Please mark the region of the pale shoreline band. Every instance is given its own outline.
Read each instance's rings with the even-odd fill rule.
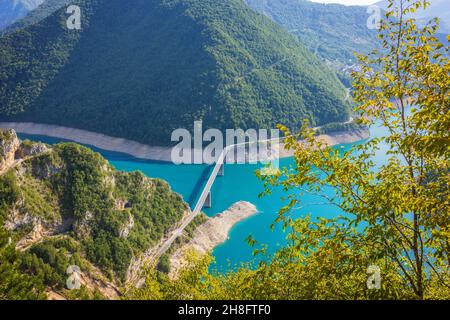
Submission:
[[[92,146],[100,149],[127,154],[140,159],[171,162],[171,147],[166,147],[152,146],[126,139],[113,137],[102,134],[84,130],[60,126],[27,122],[0,122],[0,128],[13,129],[19,133],[35,135],[39,135],[68,140],[78,143]],[[369,138],[369,132],[365,130],[354,130],[356,131],[338,132],[319,136],[319,138],[331,145],[347,144],[363,140]],[[289,157],[293,154],[281,148],[280,157]]]

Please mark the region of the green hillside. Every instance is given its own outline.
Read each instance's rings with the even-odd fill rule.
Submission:
[[[171,191],[169,185],[162,180],[146,178],[141,172],[126,173],[117,171],[99,154],[77,144],[60,144],[53,147],[28,141],[19,142],[14,131],[0,129],[0,296],[5,294],[9,298],[35,298],[32,292],[19,294],[19,288],[27,284],[24,280],[17,284],[7,284],[15,278],[7,272],[16,272],[22,277],[31,276],[34,291],[43,286],[59,290],[66,286],[66,270],[69,265],[77,265],[89,277],[94,276],[96,267],[105,276],[104,281],[119,284],[123,282],[132,259],[156,245],[181,219],[188,208],[181,196]],[[16,248],[16,253],[11,256],[6,253]],[[8,236],[9,242],[15,246],[8,246]],[[4,255],[10,256],[9,261]]]
[[[169,144],[171,130],[181,127],[191,129],[195,120],[204,120],[205,127],[228,128],[271,128],[280,123],[296,129],[306,117],[315,125],[347,120],[349,115],[344,88],[334,73],[283,29],[264,16],[253,11],[240,0],[217,1],[213,0],[79,0],[73,2],[82,8],[82,30],[67,30],[65,7],[33,25],[4,35],[0,40],[0,120],[17,120],[56,124],[85,129],[159,145]]]
[[[377,43],[376,34],[376,30],[371,30],[367,28],[367,21],[370,15],[367,12],[367,7],[361,6],[347,6],[336,4],[324,4],[311,2],[307,0],[245,0],[246,3],[255,10],[264,14],[282,26],[287,30],[299,38],[299,40],[313,52],[322,58],[331,62],[338,68],[356,63],[355,52],[362,53],[367,53]]]

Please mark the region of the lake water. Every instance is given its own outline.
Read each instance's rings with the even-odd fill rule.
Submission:
[[[212,208],[203,210],[208,216],[212,216],[225,210],[238,201],[249,201],[255,205],[260,213],[236,225],[229,234],[229,240],[215,249],[213,253],[215,260],[212,268],[222,272],[230,269],[241,263],[253,262],[257,261],[252,253],[254,249],[249,246],[246,240],[250,235],[259,242],[267,245],[269,253],[273,253],[280,246],[286,243],[286,233],[282,230],[280,225],[276,225],[274,229],[269,228],[276,218],[278,212],[286,203],[283,199],[287,194],[276,188],[271,195],[260,198],[259,194],[263,191],[263,184],[255,177],[255,171],[259,169],[262,165],[250,164],[242,165],[238,164],[232,165],[228,163],[225,167],[225,175],[216,179],[212,189]],[[122,154],[101,150],[91,147],[102,154],[114,166],[119,170],[130,171],[139,170],[151,177],[164,179],[169,182],[173,190],[181,194],[186,201],[193,207],[213,167],[204,165],[176,165],[169,163],[141,160]],[[314,217],[332,217],[343,214],[337,207],[327,204],[323,204],[323,200],[310,195],[305,195],[302,199],[302,206],[292,212],[292,217],[298,217],[310,214]],[[41,136],[19,134],[20,138],[54,144],[65,140]],[[281,166],[289,166],[294,164],[292,157],[279,160]],[[382,147],[375,160],[378,164],[383,162],[385,151]],[[380,128],[371,128],[371,136],[379,136],[383,134],[384,130]],[[353,144],[334,147],[344,151],[349,149]]]

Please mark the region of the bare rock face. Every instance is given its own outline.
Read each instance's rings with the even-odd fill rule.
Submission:
[[[5,229],[10,231],[14,231],[24,226],[29,225],[33,225],[33,226],[40,223],[40,221],[35,217],[28,213],[23,213],[16,209],[12,210],[11,209],[11,213],[6,217],[4,224]]]
[[[31,145],[23,146],[22,148],[22,152],[24,156],[32,156],[40,154],[45,152],[49,150],[49,149],[45,144],[41,143],[32,143]]]
[[[24,237],[17,242],[16,247],[18,249],[24,249],[31,246],[36,243],[44,239],[51,234],[50,230],[46,228],[42,222],[38,219],[36,219],[32,224],[32,230]]]
[[[49,163],[45,164],[43,164],[39,167],[35,169],[35,175],[40,179],[45,180],[49,179],[53,176],[60,172],[63,168],[60,166]]]
[[[73,222],[72,219],[65,219],[63,220],[59,219],[50,222],[43,219],[41,217],[30,214],[23,206],[24,205],[23,200],[17,201],[16,207],[11,209],[4,222],[4,227],[6,230],[14,232],[21,228],[26,228],[30,231],[16,243],[16,249],[23,250],[44,239],[49,236],[63,233],[70,229]]]
[[[15,154],[20,146],[20,142],[15,131],[11,129],[6,130],[0,129],[0,172],[2,172],[14,164],[15,158]]]

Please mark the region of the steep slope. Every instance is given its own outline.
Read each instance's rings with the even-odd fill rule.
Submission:
[[[82,9],[82,30],[67,30],[65,7],[32,26],[8,34],[0,39],[0,119],[32,121],[70,126],[127,138],[150,144],[168,144],[173,129],[181,128],[192,129],[194,120],[204,120],[205,127],[226,128],[249,128],[274,127],[278,122],[295,129],[306,118],[316,125],[348,119],[349,113],[343,86],[334,74],[289,34],[265,17],[256,13],[239,0],[216,1],[212,0],[80,0],[75,1]]]
[[[350,65],[356,62],[354,52],[364,53],[369,51],[376,42],[376,30],[370,30],[367,26],[367,22],[369,15],[367,12],[367,7],[359,6],[347,6],[336,4],[324,4],[311,2],[307,0],[244,0],[248,5],[255,10],[264,14],[282,26],[294,35],[313,52],[321,57],[333,63],[335,67],[341,67],[346,65]]]
[[[87,287],[90,282],[103,284],[104,290],[114,290],[114,284],[119,286],[124,279],[132,258],[154,246],[181,220],[188,208],[180,196],[172,191],[166,182],[155,179],[149,179],[139,172],[127,173],[116,171],[98,154],[77,144],[60,144],[53,147],[27,141],[19,142],[14,131],[4,131],[0,129],[0,235],[0,256],[6,244],[2,242],[6,235],[17,251],[15,264],[21,273],[30,275],[44,286],[59,290],[66,288],[67,268],[71,265],[77,265],[85,275]],[[0,287],[0,297],[7,291],[2,283]],[[0,271],[5,261],[0,261]]]
[[[24,17],[31,11],[38,7],[42,3],[46,0],[0,0],[0,31],[16,21]]]

